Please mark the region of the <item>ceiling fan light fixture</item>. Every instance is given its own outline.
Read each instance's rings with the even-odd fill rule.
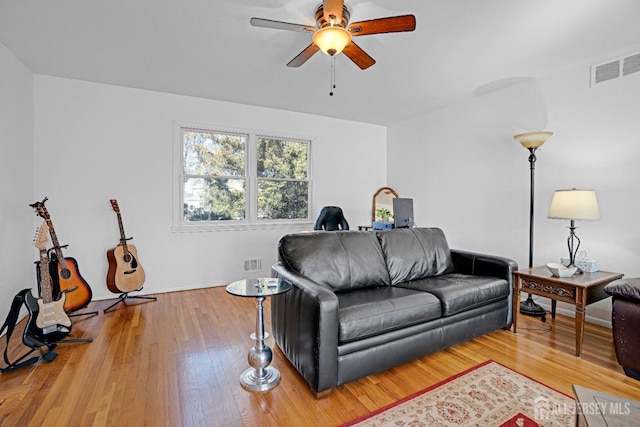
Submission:
[[[339,26],[326,26],[319,29],[313,34],[313,42],[319,47],[321,51],[328,55],[333,56],[341,53],[346,46],[351,42],[351,33],[347,30]]]

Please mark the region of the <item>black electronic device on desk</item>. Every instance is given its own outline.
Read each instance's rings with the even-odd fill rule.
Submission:
[[[394,222],[395,228],[411,228],[416,227],[414,220],[413,205],[413,199],[409,198],[393,198],[393,208]]]

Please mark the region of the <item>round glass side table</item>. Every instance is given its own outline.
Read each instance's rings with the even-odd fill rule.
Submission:
[[[280,373],[276,368],[269,366],[272,360],[272,350],[264,341],[268,335],[264,330],[264,323],[263,302],[267,297],[284,293],[292,289],[292,284],[287,280],[275,278],[243,279],[230,284],[225,288],[230,295],[254,298],[257,302],[257,308],[256,331],[250,335],[251,339],[255,340],[255,344],[248,353],[248,360],[250,367],[241,374],[240,383],[243,388],[249,391],[266,391],[276,386],[280,379]]]

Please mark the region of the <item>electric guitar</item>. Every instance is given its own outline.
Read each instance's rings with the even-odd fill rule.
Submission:
[[[51,275],[57,275],[59,282],[59,293],[61,294],[66,292],[65,309],[68,312],[76,311],[87,306],[92,298],[92,291],[89,285],[79,272],[77,261],[71,257],[63,257],[62,248],[67,246],[60,246],[51,218],[45,206],[45,202],[49,199],[46,197],[40,202],[29,205],[34,208],[38,216],[42,217],[45,221],[48,228],[57,262],[50,262]]]
[[[138,260],[137,251],[135,246],[126,242],[132,238],[126,238],[120,211],[117,200],[111,199],[110,202],[117,216],[120,234],[120,245],[106,252],[109,264],[107,276],[107,286],[110,291],[116,293],[127,293],[141,288],[145,280],[145,272]]]
[[[49,261],[46,249],[48,225],[44,224],[38,229],[34,243],[39,250],[39,260],[38,264],[40,284],[40,298],[36,299],[29,290],[25,295],[25,304],[29,313],[29,318],[23,334],[23,342],[30,347],[38,347],[60,341],[69,335],[71,330],[71,322],[64,308],[66,293],[61,293],[60,298],[56,300],[53,296],[53,283],[49,268]]]

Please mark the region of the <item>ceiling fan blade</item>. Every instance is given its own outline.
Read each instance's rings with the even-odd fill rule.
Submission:
[[[323,0],[323,8],[324,16],[327,22],[329,22],[333,24],[337,24],[341,22],[343,13],[344,1],[342,0]],[[333,21],[330,18],[331,15],[336,17]]]
[[[352,41],[344,48],[343,53],[353,61],[357,65],[362,69],[366,69],[375,64],[376,61],[357,45]]]
[[[312,56],[320,49],[313,43],[310,45],[301,52],[286,65],[289,67],[298,67],[302,65]]]
[[[394,17],[382,18],[352,23],[349,27],[349,30],[353,36],[397,32],[413,31],[416,26],[415,15],[403,15]]]
[[[284,30],[302,32],[309,32],[313,33],[316,29],[315,27],[307,25],[297,24],[285,22],[253,17],[250,19],[250,23],[252,26]]]

